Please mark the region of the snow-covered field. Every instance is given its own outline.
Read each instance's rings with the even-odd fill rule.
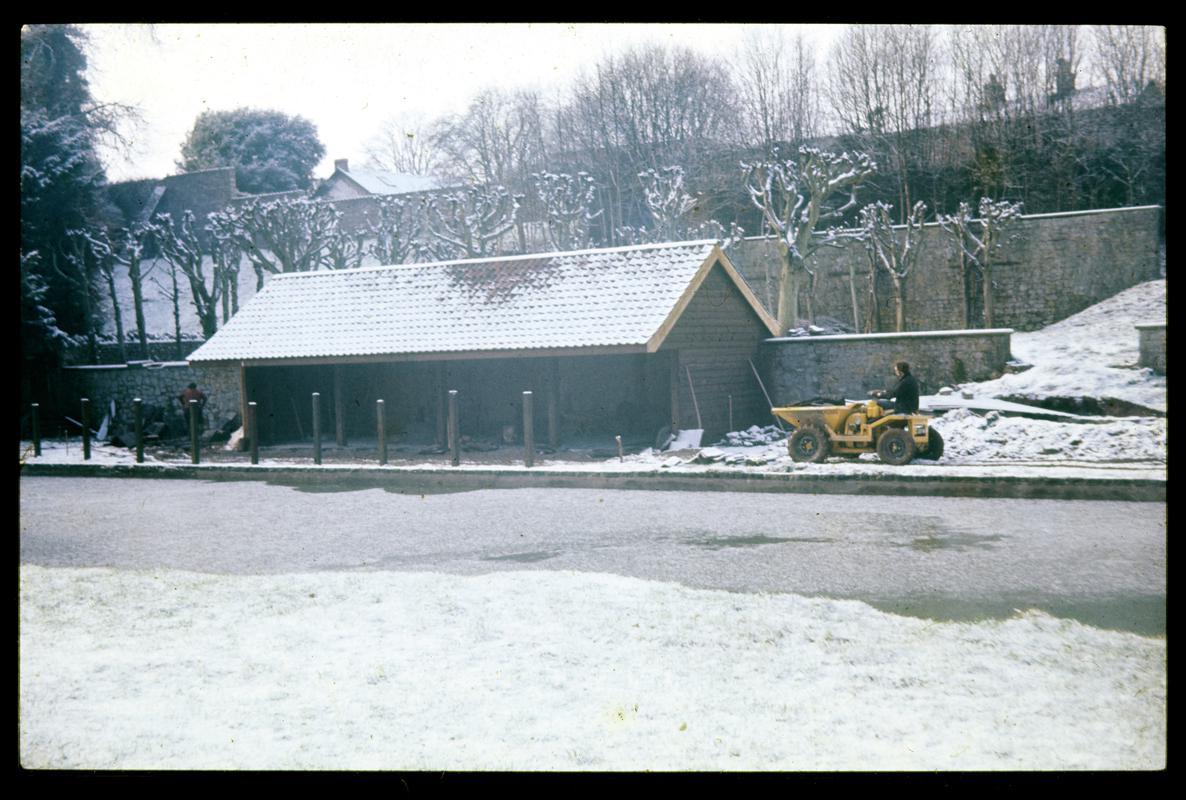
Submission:
[[[1153,769],[1165,766],[1166,641],[1095,629],[1033,612],[1000,622],[956,624],[892,616],[858,602],[700,590],[609,575],[536,571],[467,576],[378,572],[236,577],[165,571],[21,568],[20,753],[25,767],[99,769],[738,770],[852,770]]]
[[[1001,622],[947,623],[894,616],[854,601],[707,591],[610,575],[539,571],[463,576],[385,572],[328,572],[256,577],[21,566],[19,759],[28,768],[135,769],[899,770],[1160,769],[1166,765],[1166,639],[1097,629],[1031,612]],[[779,438],[754,447],[721,446],[722,460],[706,463],[649,452],[600,462],[537,461],[537,470],[780,470],[1077,476],[1104,468],[1164,478],[1168,441],[1165,418],[1133,417],[1054,422],[957,409],[936,419],[948,446],[944,460],[890,468],[867,456],[855,463],[791,464]],[[978,398],[1068,396],[1110,397],[1165,410],[1165,378],[1137,368],[1136,323],[1165,319],[1165,280],[1146,283],[1042,331],[1014,336],[1013,354],[1034,368],[987,383],[955,387]],[[74,442],[48,442],[41,458],[22,442],[22,461],[81,463],[81,447]],[[130,451],[96,444],[93,461],[132,464]]]

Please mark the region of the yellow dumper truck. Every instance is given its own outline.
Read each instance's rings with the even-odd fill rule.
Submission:
[[[941,435],[930,426],[931,417],[925,414],[888,412],[875,400],[816,405],[805,404],[772,408],[772,413],[795,428],[787,443],[790,455],[796,462],[822,462],[830,455],[855,458],[864,453],[875,452],[884,463],[903,466],[916,457],[937,460],[941,457],[944,445]]]

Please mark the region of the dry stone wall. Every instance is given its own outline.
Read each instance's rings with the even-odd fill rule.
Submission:
[[[1159,245],[1162,234],[1162,208],[1151,206],[1021,217],[993,267],[994,326],[1031,331],[1067,317],[1140,282],[1158,278],[1161,271]],[[924,226],[919,259],[906,281],[905,312],[907,331],[963,329],[963,290],[957,255],[948,237],[937,224]],[[849,275],[855,276],[861,325],[869,312],[868,264],[862,244],[850,240],[839,247],[822,247],[813,257],[819,273],[816,301],[817,317],[828,317],[853,327],[853,306]],[[727,253],[768,308],[775,313],[779,259],[774,239],[753,238],[734,244]],[[878,288],[879,330],[893,330],[893,311],[888,281],[882,279]],[[974,314],[970,327],[982,327],[978,289],[972,292]]]
[[[184,432],[185,422],[176,396],[192,381],[208,396],[205,417],[208,423],[218,423],[240,413],[239,378],[237,367],[192,366],[184,362],[167,362],[150,367],[122,365],[64,367],[62,371],[69,394],[73,396],[72,407],[78,408],[78,398],[87,397],[91,402],[96,424],[109,409],[111,401],[115,402],[117,427],[131,428],[133,423],[133,400],[138,397],[147,405],[165,408],[165,421],[173,432]]]
[[[945,385],[991,379],[1002,375],[1010,358],[1011,329],[989,329],[978,331],[950,331],[918,333],[789,337],[766,339],[762,349],[763,370],[774,405],[787,405],[817,397],[836,399],[864,399],[869,390],[888,388],[893,385],[892,364],[899,360],[907,361],[925,393],[934,393]]]

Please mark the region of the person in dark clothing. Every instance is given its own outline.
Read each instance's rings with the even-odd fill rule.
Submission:
[[[910,373],[910,365],[904,361],[898,361],[893,366],[894,372],[898,380],[894,387],[888,390],[878,390],[871,392],[871,396],[894,401],[881,403],[887,410],[897,413],[917,413],[919,408],[919,398],[920,392],[918,380]]]
[[[201,390],[197,388],[196,383],[191,382],[177,397],[182,409],[183,416],[188,420],[188,416],[190,412],[190,400],[197,400],[196,412],[198,427],[201,431],[204,427],[204,421],[202,412],[206,404],[207,400],[205,395]]]

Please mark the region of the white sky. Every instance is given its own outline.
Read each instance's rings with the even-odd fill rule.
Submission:
[[[729,58],[750,30],[781,28],[792,34],[800,30],[826,43],[842,25],[794,25],[581,23],[343,24],[108,24],[80,25],[91,37],[89,81],[95,98],[102,102],[122,102],[139,107],[144,123],[132,133],[133,152],[127,156],[105,149],[110,181],[174,175],[182,141],[200,112],[248,107],[274,109],[314,121],[328,154],[314,175],[327,178],[337,157],[362,164],[365,146],[386,120],[403,113],[418,113],[428,118],[461,111],[475,94],[486,88],[533,88],[549,93],[565,89],[573,77],[613,51],[648,42],[691,47],[706,54]]]

